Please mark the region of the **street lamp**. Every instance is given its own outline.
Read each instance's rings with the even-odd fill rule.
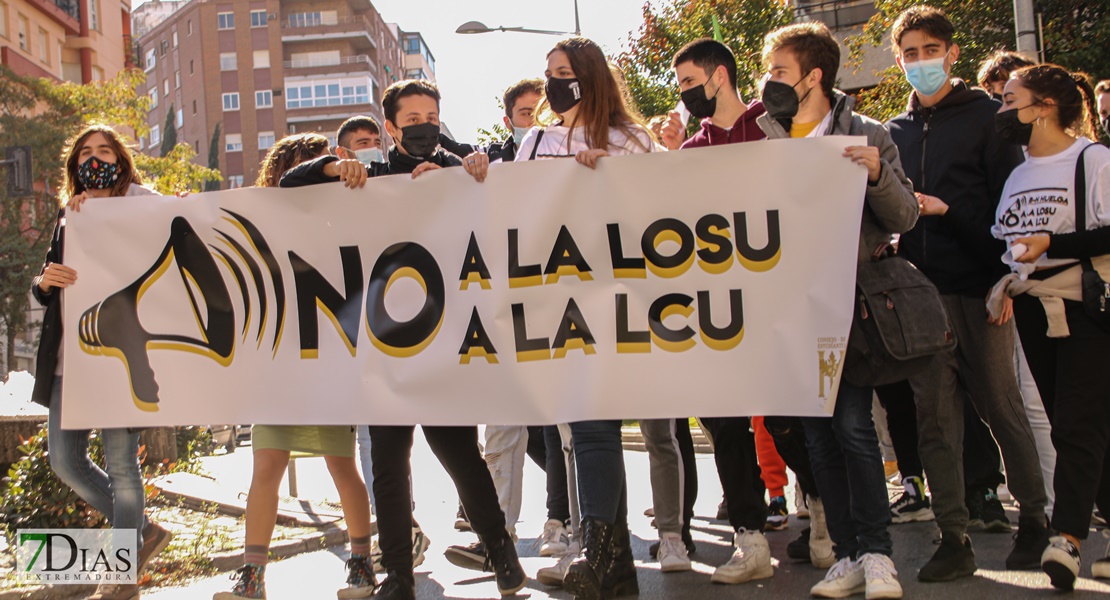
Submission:
[[[548,35],[568,35],[572,33],[577,36],[581,35],[579,18],[578,1],[574,0],[575,20],[575,32],[569,32],[532,29],[521,27],[506,27],[502,26],[491,28],[480,22],[474,21],[470,21],[459,26],[456,30],[456,34],[477,34],[497,31],[504,32],[511,32],[530,33]]]

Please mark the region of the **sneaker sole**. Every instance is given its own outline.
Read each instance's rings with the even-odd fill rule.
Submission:
[[[844,590],[832,590],[825,592],[821,592],[811,589],[811,594],[813,597],[824,598],[844,598],[866,592],[865,584],[860,586]]]
[[[358,590],[344,589],[337,592],[337,596],[338,600],[344,600],[369,598],[373,596],[376,587],[370,587],[368,588]]]
[[[679,564],[665,565],[661,565],[660,570],[665,573],[680,572],[688,571],[692,570],[692,564],[689,560]]]
[[[524,576],[520,584],[512,588],[504,589],[498,587],[498,590],[502,596],[510,596],[515,594],[526,586],[528,582],[528,577]]]
[[[1101,559],[1093,563],[1091,567],[1092,577],[1098,579],[1110,579],[1110,562],[1105,559]]]
[[[715,570],[711,577],[711,582],[717,584],[726,584],[730,585],[743,583],[751,581],[771,578],[774,573],[773,566],[767,564],[766,567],[759,569],[754,573],[747,577],[742,574],[740,575],[720,574]]]
[[[896,515],[892,513],[891,519],[893,524],[898,524],[914,522],[923,522],[935,520],[935,514],[929,507],[908,513],[899,513]]]
[[[466,569],[484,572],[485,557],[477,558],[473,555],[466,553],[453,551],[449,548],[444,554],[445,558],[452,564],[458,567]]]
[[[1077,574],[1073,572],[1065,565],[1061,563],[1053,561],[1047,561],[1042,566],[1043,570],[1049,576],[1052,586],[1057,589],[1070,591],[1074,589],[1075,582],[1077,578]]]
[[[868,590],[865,593],[865,600],[897,600],[903,598],[903,591],[900,589],[895,590],[876,591]]]
[[[926,583],[937,583],[953,581],[961,578],[973,576],[977,569],[977,565],[967,568],[959,569],[939,577],[932,578],[924,577],[919,573],[917,577],[918,581]]]

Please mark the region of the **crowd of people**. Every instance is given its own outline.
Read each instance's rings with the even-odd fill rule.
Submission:
[[[600,47],[584,37],[560,40],[548,54],[544,78],[518,82],[503,95],[508,139],[482,148],[441,136],[439,88],[425,80],[399,81],[383,92],[384,131],[394,143],[385,150],[381,125],[368,116],[351,117],[337,131],[335,149],[319,134],[290,135],[271,147],[255,186],[297,187],[337,181],[358,189],[370,178],[460,167],[480,182],[490,176],[489,163],[570,158],[591,169],[606,157],[775,139],[851,134],[867,141],[844,149],[844,160],[867,172],[857,260],[865,264],[892,243],[936,288],[958,343],[907,380],[875,387],[841,381],[832,418],[708,417],[697,420],[711,442],[723,494],[718,516],[734,529],[732,556],[710,576],[715,584],[742,584],[775,576],[765,531],[785,526],[787,467],[795,474],[798,510],[811,523],[787,549],[788,556],[827,570],[811,589],[813,597],[902,598],[902,588],[892,559],[891,523],[935,520],[941,535],[935,553],[915,575],[922,582],[943,582],[973,575],[978,567],[968,531],[1012,531],[997,490],[1004,482],[1020,509],[1007,569],[1045,571],[1057,589],[1072,590],[1081,571],[1080,547],[1110,508],[1110,395],[1101,374],[1110,371],[1110,289],[1096,284],[1110,278],[1110,150],[1095,141],[1110,128],[1110,81],[1093,86],[1085,75],[1000,50],[981,66],[977,87],[950,75],[960,53],[953,25],[941,10],[919,5],[900,14],[890,33],[897,64],[912,87],[904,112],[884,124],[855,111],[855,99],[836,89],[841,47],[824,25],[807,21],[776,29],[764,39],[762,98],[746,102],[737,89],[737,61],[728,46],[708,38],[694,41],[674,53],[673,66],[683,106],[701,125],[687,138],[688,117],[679,111],[644,121]],[[493,573],[501,596],[517,593],[529,581],[515,552],[526,456],[546,473],[547,511],[539,552],[553,561],[534,577],[586,600],[637,594],[638,584],[628,525],[628,499],[620,420],[597,420],[554,425],[486,427],[483,447],[476,426],[423,427],[424,437],[456,485],[460,505],[456,527],[474,530],[477,542],[445,550],[452,563]],[[325,456],[341,498],[350,538],[348,576],[338,598],[415,599],[415,569],[430,545],[413,514],[410,457],[414,426],[254,427],[254,474],[247,505],[244,564],[231,591],[218,593],[213,600],[265,598],[265,571],[282,473],[292,451]],[[61,293],[78,278],[63,258],[64,209],[33,293],[46,308],[34,399],[50,408],[51,463],[58,475],[118,527],[137,531],[140,569],[166,546],[171,534],[145,518],[134,431],[104,430],[107,474],[87,458],[88,431],[61,430]],[[695,546],[690,529],[697,483],[689,418],[639,421],[650,461],[651,509],[659,538],[649,552],[663,572],[689,571]],[[79,133],[65,154],[67,209],[77,210],[90,198],[146,194],[127,148],[110,127],[96,126]],[[892,444],[905,493],[892,503],[887,491],[888,466],[879,437]],[[103,584],[90,600],[138,599],[137,584]],[[1090,565],[1095,578],[1110,578],[1110,555]],[[805,164],[784,164],[782,170],[804,174]],[[377,518],[377,541],[371,542],[371,512]],[[727,198],[727,187],[705,192]]]

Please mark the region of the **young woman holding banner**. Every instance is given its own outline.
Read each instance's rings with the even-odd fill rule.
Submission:
[[[219,592],[213,596],[213,600],[258,599],[266,597],[264,579],[268,550],[276,520],[280,485],[292,453],[304,456],[323,456],[339,493],[351,546],[351,555],[347,563],[347,586],[338,591],[338,599],[371,597],[376,585],[370,555],[370,510],[367,490],[355,462],[355,429],[351,426],[277,426],[255,425],[252,431],[253,469],[251,485],[247,500],[244,566],[238,570],[238,580],[231,592]],[[272,147],[262,163],[255,187],[277,187],[281,176],[294,166],[329,153],[328,139],[318,134],[300,134],[283,138]]]
[[[32,400],[49,408],[48,433],[51,466],[58,476],[82,498],[105,516],[114,528],[137,530],[138,570],[142,570],[152,557],[165,549],[173,535],[145,517],[145,496],[138,457],[139,431],[125,428],[107,428],[100,431],[107,470],[103,470],[90,459],[88,451],[90,429],[61,429],[62,375],[62,291],[77,282],[77,271],[63,264],[65,213],[64,208],[59,215],[43,268],[33,281],[32,294],[45,307]],[[63,195],[67,200],[66,207],[77,211],[88,198],[155,195],[153,191],[142,186],[130,152],[119,135],[107,125],[92,125],[75,135],[63,157],[65,166]],[[89,600],[110,600],[139,598],[138,584],[102,583]]]
[[[539,122],[548,126],[533,128],[522,141],[516,161],[564,157],[572,157],[585,167],[594,168],[602,157],[650,152],[659,149],[648,130],[642,124],[599,46],[588,39],[572,38],[558,42],[547,56],[545,99],[541,104]],[[570,423],[575,457],[585,555],[568,566],[562,585],[577,598],[599,598],[639,593],[630,542],[627,517],[627,492],[619,419]],[[681,487],[676,481],[675,493],[679,495]]]

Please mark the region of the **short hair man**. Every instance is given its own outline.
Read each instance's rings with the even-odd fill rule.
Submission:
[[[804,22],[780,28],[766,35],[762,56],[768,76],[761,100],[767,112],[756,120],[769,139],[797,138],[830,135],[866,136],[868,145],[847,147],[843,156],[868,170],[864,209],[861,218],[858,262],[865,262],[895,234],[909,230],[917,220],[917,208],[911,186],[902,169],[899,153],[883,124],[853,112],[854,100],[833,88],[840,65],[840,46],[825,25],[819,22]],[[882,460],[871,414],[873,388],[853,385],[842,378],[832,418],[801,418],[807,439],[812,469],[821,497],[837,561],[810,591],[816,597],[838,598],[862,592],[873,598],[901,598],[902,592],[891,557],[893,543],[888,530],[891,521]],[[806,165],[793,165],[802,172]]]
[[[337,132],[337,142],[336,155],[344,159],[357,159],[364,164],[378,163],[385,162],[380,126],[372,117],[360,115],[349,118],[343,122]]]
[[[1097,108],[1099,112],[1099,117],[1106,136],[1110,136],[1110,80],[1103,80],[1098,83],[1095,89],[1097,101]]]
[[[979,87],[985,90],[997,100],[1001,100],[1003,90],[1012,72],[1024,67],[1036,65],[1036,61],[1031,60],[1019,53],[1005,50],[998,50],[990,55],[981,65],[977,75]]]
[[[503,104],[505,112],[503,119],[504,125],[511,133],[510,137],[501,142],[495,142],[484,148],[469,144],[458,142],[442,134],[439,142],[446,150],[461,156],[477,151],[483,151],[488,154],[491,162],[514,162],[518,148],[525,135],[534,125],[534,112],[544,94],[544,83],[542,79],[523,79],[507,89],[503,96]]]
[[[694,136],[684,142],[686,125],[676,111],[672,113],[662,133],[662,142],[670,149],[700,147],[719,144],[761,140],[765,136],[756,123],[756,118],[764,112],[761,102],[745,103],[737,89],[737,63],[734,55],[728,47],[712,39],[702,38],[689,43],[676,54],[672,61],[683,102],[690,114],[701,121],[701,128]]]
[[[902,236],[898,252],[916,265],[937,286],[959,343],[955,350],[938,356],[925,373],[910,379],[917,405],[920,455],[932,492],[933,508],[942,536],[940,547],[918,575],[920,581],[945,581],[972,575],[977,568],[969,537],[963,468],[964,398],[958,386],[964,384],[979,416],[990,427],[1004,458],[1010,491],[1020,503],[1021,513],[1014,547],[1006,562],[1008,569],[1039,569],[1041,555],[1048,542],[1045,512],[1047,499],[1034,438],[1025,411],[1014,370],[1014,331],[1012,323],[988,322],[983,303],[987,292],[1005,270],[1000,259],[1006,248],[989,233],[1002,189],[1011,170],[1023,160],[1020,147],[1001,142],[992,123],[1000,104],[983,91],[970,88],[961,80],[949,78],[960,51],[952,24],[941,9],[919,6],[906,10],[896,19],[891,32],[896,60],[912,87],[908,110],[887,123],[915,189],[922,216],[916,227]]]

